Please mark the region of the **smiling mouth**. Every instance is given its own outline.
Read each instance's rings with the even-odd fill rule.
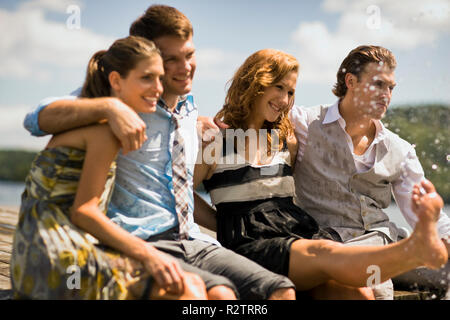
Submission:
[[[187,75],[180,77],[175,77],[174,80],[177,81],[182,82],[186,82],[190,80],[191,79],[190,74],[187,74]]]
[[[155,107],[158,101],[158,98],[154,97],[143,97],[143,100],[147,102],[149,104],[154,107],[154,105]]]
[[[274,111],[279,113],[280,111],[281,113],[282,108],[280,108],[276,106],[269,102],[269,105]]]

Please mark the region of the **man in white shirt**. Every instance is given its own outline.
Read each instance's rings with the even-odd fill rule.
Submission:
[[[320,225],[331,228],[335,231],[335,239],[349,245],[381,245],[396,241],[407,236],[406,232],[389,221],[389,217],[382,210],[389,206],[392,193],[402,213],[409,224],[414,228],[417,218],[411,208],[413,187],[424,179],[424,173],[413,147],[383,126],[381,120],[389,106],[395,83],[394,71],[397,64],[392,53],[385,48],[374,46],[360,46],[349,53],[342,63],[337,75],[337,82],[332,92],[339,98],[336,104],[309,108],[293,106],[290,116],[299,145],[294,174],[296,185],[296,203],[314,217]],[[374,290],[377,299],[393,299],[392,281],[377,286]],[[450,232],[450,218],[442,211],[438,223],[438,231],[443,239],[448,239]],[[448,262],[444,278],[441,270],[433,274],[426,272],[428,277],[448,282],[447,275],[449,267]],[[425,283],[415,276],[414,282]]]

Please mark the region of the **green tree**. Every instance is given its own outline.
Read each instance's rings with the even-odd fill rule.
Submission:
[[[450,132],[450,107],[445,105],[436,105],[410,106],[400,106],[389,109],[383,122],[389,129],[415,146],[416,153],[421,163],[427,178],[435,184],[437,190],[441,195],[446,203],[450,203],[450,186],[449,182],[450,174],[449,170]]]
[[[31,163],[36,155],[36,152],[17,150],[0,150],[0,180],[20,181],[24,181],[30,169]]]

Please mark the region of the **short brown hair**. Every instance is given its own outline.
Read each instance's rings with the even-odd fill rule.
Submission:
[[[345,83],[345,77],[347,73],[350,73],[356,75],[359,82],[361,73],[365,70],[366,65],[372,62],[385,65],[391,69],[395,69],[396,65],[396,60],[392,52],[385,48],[380,46],[366,45],[362,45],[352,50],[343,61],[337,73],[337,81],[333,88],[332,92],[338,97],[340,98],[344,97],[347,91],[347,87]]]
[[[152,40],[164,36],[175,36],[185,40],[193,35],[193,28],[191,22],[183,13],[176,9],[176,8],[164,5],[153,5],[148,8],[144,14],[134,21],[130,28],[129,35],[140,36]]]

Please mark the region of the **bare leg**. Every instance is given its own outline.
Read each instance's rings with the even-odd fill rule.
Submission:
[[[367,287],[359,288],[348,286],[343,285],[336,282],[336,281],[331,280],[308,291],[311,297],[316,300],[348,300],[346,299],[355,300],[376,300],[372,289]]]
[[[269,300],[295,300],[296,296],[295,291],[293,288],[283,288],[275,291],[270,295]]]
[[[208,300],[236,300],[236,296],[233,290],[228,287],[221,285],[217,285],[219,286],[215,286],[208,290],[207,294],[208,296]]]
[[[174,294],[167,291],[155,283],[153,283],[148,299],[155,300],[207,300],[207,295],[205,285],[202,279],[198,275],[190,273],[185,273],[183,284],[184,284],[184,288],[182,294]],[[142,297],[147,279],[145,279],[133,284],[129,286],[129,290],[128,299],[138,299]]]
[[[297,240],[292,244],[289,268],[289,277],[296,285],[298,290],[307,290],[313,288],[330,280],[335,280],[342,284],[357,287],[365,287],[370,274],[368,270],[369,266],[376,266],[380,272],[380,281],[383,282],[402,273],[420,266],[425,266],[436,270],[448,260],[448,254],[445,246],[439,238],[436,227],[436,223],[442,206],[432,185],[426,190],[428,197],[422,197],[420,207],[414,208],[419,220],[411,237],[389,245],[373,247],[364,246],[358,247],[345,247],[338,243],[327,240]]]

